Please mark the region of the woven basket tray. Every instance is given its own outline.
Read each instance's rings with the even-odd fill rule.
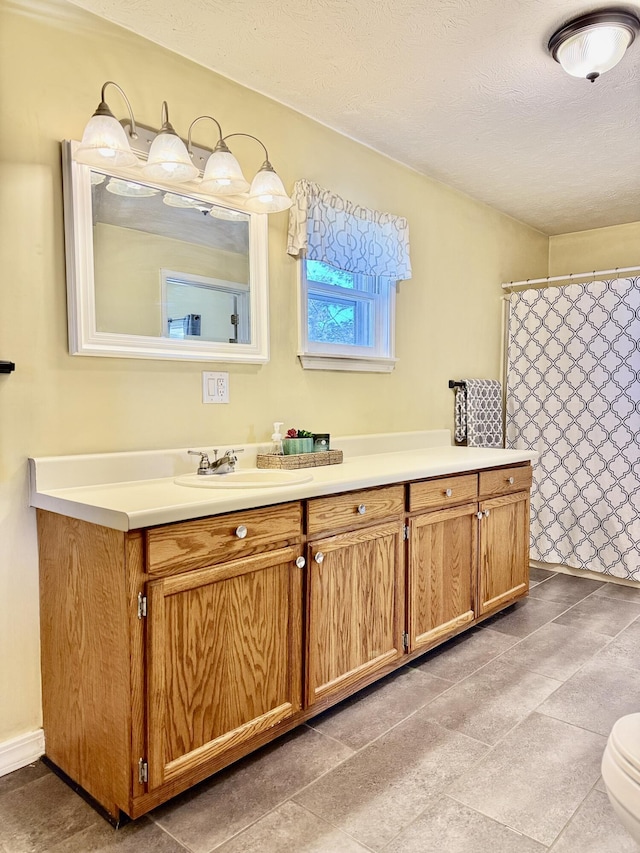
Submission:
[[[257,468],[284,469],[291,470],[310,467],[317,467],[335,464],[339,464],[343,462],[343,452],[340,450],[331,450],[325,451],[299,454],[283,455],[283,456],[264,454],[257,454]]]

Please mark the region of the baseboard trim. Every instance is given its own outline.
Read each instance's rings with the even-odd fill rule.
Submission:
[[[571,575],[577,577],[582,577],[598,581],[612,583],[619,585],[633,587],[631,588],[640,589],[640,583],[631,580],[582,569],[577,569],[564,564],[553,564],[534,560],[530,560],[530,566],[558,573]]]
[[[40,729],[0,743],[0,777],[23,767],[39,759],[44,753],[44,730]]]

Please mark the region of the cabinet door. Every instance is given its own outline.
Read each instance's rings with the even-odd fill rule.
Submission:
[[[327,696],[350,686],[401,656],[404,601],[402,546],[403,523],[397,521],[317,541],[310,548],[308,595],[307,656],[307,703],[311,705]]]
[[[409,524],[408,615],[409,650],[413,651],[455,632],[459,628],[474,620],[475,584],[477,553],[477,503],[433,512],[412,518]]]
[[[479,615],[488,613],[509,600],[526,594],[529,584],[529,492],[522,492],[480,502],[482,517],[480,527]]]
[[[180,776],[292,715],[301,707],[301,633],[302,577],[294,562],[301,549],[290,547],[262,555],[154,581],[148,584],[148,632],[147,636],[149,788],[153,789]]]

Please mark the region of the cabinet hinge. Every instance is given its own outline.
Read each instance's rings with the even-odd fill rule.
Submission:
[[[409,539],[409,525],[405,524],[403,528],[403,538],[405,541]]]
[[[138,764],[138,778],[140,783],[148,783],[148,762],[142,758],[140,758]]]
[[[138,595],[138,609],[137,613],[139,620],[147,616],[147,597],[140,592]]]
[[[402,636],[403,646],[405,650],[409,650],[409,636],[407,632],[404,632]]]

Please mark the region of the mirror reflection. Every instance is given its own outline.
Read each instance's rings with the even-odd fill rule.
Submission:
[[[250,215],[191,197],[144,184],[91,171],[92,218],[96,328],[98,332],[179,340],[245,344],[251,343],[249,229]]]

